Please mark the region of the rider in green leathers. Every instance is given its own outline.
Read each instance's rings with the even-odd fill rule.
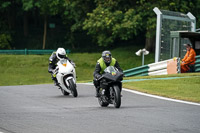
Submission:
[[[96,89],[96,95],[94,96],[99,97],[100,81],[98,80],[101,76],[101,75],[108,66],[112,66],[116,67],[119,71],[123,73],[123,71],[120,67],[119,64],[116,59],[111,56],[111,52],[109,51],[103,51],[102,53],[102,57],[98,60],[93,74],[94,79],[93,82]]]

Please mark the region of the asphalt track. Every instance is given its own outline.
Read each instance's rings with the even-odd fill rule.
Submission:
[[[79,84],[77,89],[79,94],[77,98],[71,96],[63,96],[60,91],[52,85],[34,85],[12,86],[0,86],[0,133],[104,133],[102,132],[111,133],[200,133],[200,108],[199,104],[192,104],[182,103],[151,97],[145,95],[137,94],[123,90],[122,93],[122,103],[121,108],[117,109],[110,105],[106,108],[100,107],[97,100],[94,96],[94,86],[83,84]]]

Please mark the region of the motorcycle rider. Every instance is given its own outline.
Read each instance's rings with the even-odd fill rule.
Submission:
[[[116,67],[119,71],[123,73],[123,71],[120,67],[119,64],[115,58],[113,58],[110,51],[103,51],[102,53],[102,57],[98,60],[93,74],[94,79],[93,82],[96,89],[96,93],[95,97],[99,97],[100,83],[100,81],[98,80],[101,76],[101,75],[106,68],[106,67],[111,66],[112,66]]]
[[[57,65],[57,62],[62,59],[67,59],[75,68],[75,63],[68,58],[66,54],[66,52],[64,48],[58,48],[56,52],[53,52],[49,59],[49,61],[48,72],[51,73],[52,80],[54,81],[54,85],[59,87],[60,89],[60,86],[57,80],[55,72],[55,69]]]

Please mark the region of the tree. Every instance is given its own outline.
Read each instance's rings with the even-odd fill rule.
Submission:
[[[66,26],[66,29],[69,29],[69,33],[67,35],[68,42],[72,45],[72,48],[75,48],[76,33],[82,33],[83,31],[82,26],[83,28],[83,22],[85,21],[87,13],[92,11],[94,7],[94,3],[93,0],[66,0],[64,6],[64,12],[62,16],[63,20],[63,22]]]
[[[200,4],[199,0],[159,0],[161,1],[154,0],[148,1],[150,0],[5,0],[0,0],[0,33],[3,39],[8,38],[7,40],[12,40],[13,44],[15,44],[15,42],[20,36],[19,32],[23,31],[24,26],[24,36],[28,35],[29,28],[28,26],[34,23],[27,20],[37,20],[34,24],[39,29],[41,25],[38,22],[41,20],[40,15],[44,18],[44,28],[43,41],[42,48],[45,49],[46,45],[46,41],[48,18],[49,16],[59,18],[59,20],[62,15],[62,22],[65,24],[66,28],[67,43],[71,44],[73,48],[77,47],[80,43],[78,38],[86,37],[84,39],[90,41],[91,36],[95,43],[101,46],[108,46],[114,44],[119,40],[130,40],[134,37],[140,38],[139,34],[145,33],[146,39],[146,45],[145,47],[149,50],[153,50],[154,46],[155,33],[156,23],[156,15],[153,11],[154,6],[160,9],[182,12],[185,13],[190,12],[196,16],[197,20],[197,28],[200,24],[199,17]],[[19,38],[18,41],[16,44],[19,43]]]
[[[35,4],[40,10],[40,15],[41,13],[44,17],[44,28],[43,43],[43,47],[41,48],[45,49],[46,40],[47,28],[47,19],[49,15],[55,15],[59,13],[60,8],[64,2],[63,0],[38,0]]]
[[[97,42],[99,46],[107,46],[113,44],[114,40],[118,38],[122,40],[126,40],[130,39],[134,36],[132,35],[137,35],[138,31],[140,28],[142,19],[140,15],[136,14],[136,12],[134,8],[128,8],[130,9],[125,8],[122,10],[121,6],[125,7],[128,5],[120,5],[120,1],[109,0],[106,0],[102,1],[96,1],[97,8],[92,11],[92,13],[87,13],[88,18],[84,21],[84,25],[83,29],[88,31],[88,35],[92,35],[93,39]]]
[[[36,7],[37,8],[40,10],[40,14],[43,15],[44,21],[44,29],[43,40],[43,44],[42,49],[45,49],[46,42],[47,30],[47,24],[48,16],[56,15],[58,14],[61,9],[62,11],[63,3],[65,3],[64,0],[22,0],[23,2],[23,7],[25,11],[31,10],[32,9]]]
[[[11,0],[3,1],[5,0],[0,0],[0,31],[0,48],[5,49],[11,49],[11,46],[12,36],[15,26],[16,17],[18,17],[19,16],[21,12],[18,7],[21,5],[20,0],[14,0],[16,1]]]
[[[3,49],[11,49],[10,43],[12,39],[11,40],[11,36],[8,34],[0,34],[0,48]]]
[[[137,3],[137,13],[142,17],[143,21],[142,20],[143,29],[141,29],[146,31],[146,41],[145,48],[150,51],[152,51],[154,50],[156,25],[156,15],[153,11],[154,7],[157,7],[162,10],[166,10],[178,12],[186,13],[193,9],[194,5],[194,1],[181,0],[169,0],[171,1],[165,0],[159,0],[161,1],[153,0],[150,1],[146,0],[138,0]]]

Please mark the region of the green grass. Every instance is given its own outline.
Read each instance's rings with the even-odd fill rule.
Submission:
[[[0,55],[0,74],[1,72],[0,80],[0,84],[1,86],[10,85],[19,85],[36,84],[49,83],[51,82],[50,75],[48,72],[48,58],[50,58],[46,55],[44,56],[38,55]]]
[[[52,83],[51,77],[49,73],[48,72],[48,60],[50,55],[0,55],[0,74],[1,72],[0,81],[0,86],[15,85],[41,84]],[[67,56],[75,62],[77,67],[76,68],[77,77],[78,82],[83,82],[92,81],[93,77],[93,73],[96,63],[97,60],[101,57],[101,53],[72,53]],[[111,50],[113,57],[117,59],[121,66],[124,70],[141,65],[141,57],[136,57],[135,52],[140,48],[136,47],[123,47],[125,48],[120,48],[112,50]],[[150,54],[148,57],[148,61],[145,62],[147,63],[151,63],[155,61],[150,57],[154,57],[154,54]]]
[[[123,87],[136,90],[147,93],[167,97],[184,100],[189,101],[196,102],[200,103],[200,73],[190,73],[186,74],[183,74],[156,76],[135,77],[133,78],[124,78],[127,79],[143,79],[145,78],[149,80],[133,82],[128,82],[123,84]],[[182,78],[172,79],[166,79],[163,78],[168,78],[166,77],[180,77]],[[156,80],[156,78],[162,78],[164,79],[165,80]]]

